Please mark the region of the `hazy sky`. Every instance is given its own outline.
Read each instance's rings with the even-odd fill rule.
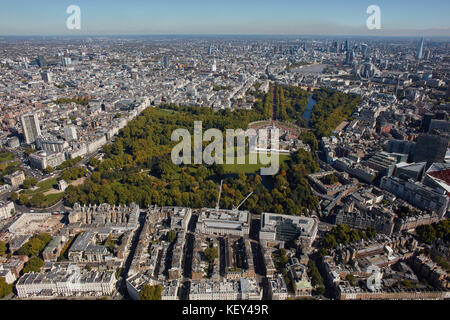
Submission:
[[[115,34],[294,34],[373,35],[450,36],[450,0],[308,0],[180,0],[68,0],[0,0],[0,35],[92,35]],[[381,30],[369,30],[365,27],[368,16],[366,8],[373,3],[381,8]],[[78,5],[81,9],[81,30],[67,30],[66,21],[69,16],[65,10],[71,4]]]

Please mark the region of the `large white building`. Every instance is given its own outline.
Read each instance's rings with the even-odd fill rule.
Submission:
[[[255,279],[240,278],[239,280],[225,280],[220,282],[216,281],[212,281],[192,280],[189,295],[189,300],[262,300],[262,291]]]
[[[116,280],[114,271],[101,271],[103,272],[81,270],[78,266],[65,264],[55,264],[51,269],[43,273],[26,273],[19,279],[16,285],[17,294],[19,298],[42,297],[73,296],[77,294],[86,294],[93,293],[99,295],[112,295],[115,291]]]
[[[78,139],[76,127],[74,126],[66,126],[64,129],[65,137],[67,141],[75,141]]]
[[[170,228],[171,230],[180,229],[186,231],[192,214],[192,210],[191,208],[179,207],[175,207],[171,208],[162,208],[162,210],[167,209],[173,212],[173,215],[171,215],[171,219]]]
[[[39,151],[29,156],[30,163],[32,166],[42,170],[46,169],[48,167],[52,167],[54,168],[61,164],[65,161],[65,157],[64,153],[60,152],[53,153],[49,153],[46,151]]]
[[[25,114],[20,117],[24,135],[25,137],[25,141],[28,145],[35,142],[37,137],[41,135],[40,125],[39,122],[38,115],[36,114]]]
[[[407,181],[396,177],[383,177],[381,180],[380,187],[385,190],[421,209],[437,213],[441,219],[447,214],[449,206],[449,198],[445,189],[434,189],[411,179]]]
[[[63,140],[60,140],[47,137],[46,138],[42,137],[38,137],[36,140],[36,146],[40,149],[45,151],[51,153],[63,152],[69,146],[67,142]]]
[[[13,202],[9,201],[10,202],[6,202],[0,201],[0,220],[6,219],[12,216],[12,214],[11,213],[15,211],[15,207]]]
[[[272,243],[279,243],[283,245],[285,241],[299,241],[303,247],[310,247],[315,240],[318,230],[318,223],[316,219],[299,216],[284,215],[273,213],[268,213],[264,212],[261,216],[260,240],[264,246],[269,242]]]
[[[202,208],[197,224],[197,229],[203,234],[226,235],[244,236],[249,234],[249,228],[251,215],[248,211]]]

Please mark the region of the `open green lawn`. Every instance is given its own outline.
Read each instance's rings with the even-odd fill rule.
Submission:
[[[54,205],[62,199],[64,195],[64,192],[60,193],[54,194],[52,194],[45,196],[45,200],[44,201],[46,205],[46,207],[50,207]]]
[[[34,190],[28,190],[24,191],[24,193],[30,195],[38,193],[43,193],[48,191],[54,187],[57,183],[57,178],[53,178],[41,182],[37,184],[38,189]]]
[[[224,169],[224,172],[229,174],[238,173],[253,173],[257,172],[261,168],[265,166],[260,163],[258,156],[258,163],[256,164],[250,164],[249,158],[249,154],[245,154],[245,164],[237,164],[235,159],[235,164],[225,164],[223,165]],[[290,154],[279,154],[279,160],[280,164],[290,158]]]
[[[9,161],[14,159],[14,154],[10,152],[0,152],[0,163],[2,162]]]
[[[41,182],[36,186],[39,187],[35,190],[26,190],[22,192],[22,193],[27,195],[30,199],[34,196],[38,194],[43,194],[48,191],[54,188],[54,187],[57,183],[57,178],[53,178]],[[42,198],[42,201],[40,206],[38,207],[46,208],[50,207],[54,205],[63,198],[64,192],[59,192],[61,193],[54,193],[46,195]]]
[[[158,116],[161,115],[166,115],[171,114],[178,113],[178,111],[169,109],[159,108],[155,108],[155,111],[154,111]]]

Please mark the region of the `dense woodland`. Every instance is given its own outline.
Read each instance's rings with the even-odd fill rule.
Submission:
[[[163,206],[214,207],[217,201],[220,179],[224,180],[222,196],[220,200],[220,207],[230,209],[240,203],[248,193],[254,193],[241,207],[255,213],[272,212],[295,215],[306,213],[308,209],[317,209],[318,199],[312,194],[305,175],[319,170],[317,159],[311,153],[300,150],[291,155],[290,159],[281,163],[278,175],[263,178],[256,174],[247,174],[225,175],[223,165],[173,165],[170,156],[171,149],[179,142],[171,142],[171,133],[177,128],[187,128],[192,134],[194,121],[202,121],[203,129],[216,128],[223,132],[227,129],[247,128],[249,122],[270,118],[275,101],[275,110],[278,119],[297,121],[303,113],[307,103],[309,93],[297,87],[275,85],[266,95],[257,90],[252,93],[256,96],[255,108],[251,110],[223,111],[215,112],[209,108],[165,105],[160,108],[148,108],[121,131],[113,144],[104,147],[105,158],[102,162],[92,159],[90,164],[96,169],[82,186],[68,186],[65,195],[65,203],[70,206],[77,202],[84,204],[93,203],[128,204],[134,202],[145,208],[153,204]],[[318,99],[331,100],[321,104],[331,109],[335,103],[354,104],[357,100],[344,94],[324,90],[325,94],[319,92]],[[348,114],[343,112],[350,108],[338,106],[334,117],[326,117],[327,125],[339,121]],[[303,133],[302,136],[315,152],[319,146],[313,133]],[[210,143],[204,141],[204,147]]]
[[[253,111],[221,112],[215,113],[209,109],[170,106],[170,110],[150,108],[146,110],[121,131],[114,144],[105,146],[104,150],[105,156],[103,161],[92,160],[91,164],[96,168],[84,184],[79,186],[69,186],[65,193],[65,203],[72,206],[75,202],[86,203],[94,203],[127,204],[135,202],[144,207],[154,204],[162,206],[189,206],[197,208],[214,206],[217,199],[220,179],[224,179],[223,192],[220,204],[222,208],[229,208],[240,203],[249,192],[255,192],[241,208],[257,212],[269,211],[292,214],[299,214],[306,208],[313,209],[317,207],[318,200],[311,192],[305,175],[318,170],[318,165],[310,153],[301,150],[293,154],[290,159],[281,164],[278,175],[268,178],[270,186],[264,185],[259,175],[250,175],[224,176],[222,165],[185,165],[175,166],[170,159],[171,148],[177,143],[170,140],[171,132],[180,127],[188,128],[192,131],[194,121],[203,120],[203,129],[216,128],[223,130],[227,128],[246,128],[249,122],[257,119],[258,114]],[[273,188],[270,193],[269,188]]]
[[[281,121],[286,121],[295,122],[300,125],[303,125],[304,123],[302,116],[305,111],[310,93],[298,87],[292,86],[286,86],[276,85],[274,89],[275,94],[274,97],[274,119]]]
[[[329,136],[331,133],[341,122],[350,118],[354,111],[356,106],[360,104],[362,100],[360,96],[355,94],[347,94],[326,88],[322,88],[313,92],[313,99],[317,102],[312,111],[310,122],[310,126],[317,137]]]

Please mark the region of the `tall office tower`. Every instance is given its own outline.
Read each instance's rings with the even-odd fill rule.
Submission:
[[[361,45],[361,53],[364,57],[365,56],[367,52],[368,46],[368,45],[364,43],[362,44]]]
[[[77,131],[75,126],[66,126],[64,129],[66,140],[66,141],[70,141],[77,140]]]
[[[25,138],[25,142],[28,144],[34,143],[35,142],[37,137],[41,135],[38,116],[37,114],[26,114],[21,116],[21,122]]]
[[[336,40],[333,44],[333,50],[331,51],[338,53],[339,53],[339,46],[337,41]]]
[[[63,66],[67,66],[71,64],[71,58],[65,57],[63,57],[62,60],[62,64]]]
[[[214,60],[211,70],[212,72],[216,72],[217,71],[217,67],[216,60]]]
[[[53,75],[49,72],[42,72],[41,75],[42,80],[47,83],[51,83],[53,81],[52,76]]]
[[[429,60],[431,55],[431,51],[428,49],[424,51],[426,52],[425,53],[424,58],[427,60]]]
[[[424,38],[422,38],[420,43],[419,44],[417,52],[417,60],[421,60],[422,58],[423,52],[424,42]]]
[[[45,57],[43,55],[39,55],[37,60],[39,67],[41,67],[42,68],[47,66],[47,63]]]
[[[355,56],[355,53],[352,49],[351,53],[349,50],[346,54],[346,64],[352,64],[354,60]]]
[[[212,45],[209,45],[208,48],[208,55],[211,55],[212,53]]]
[[[169,58],[166,56],[164,56],[163,62],[163,66],[165,69],[169,68]]]
[[[349,52],[350,51],[350,47],[349,42],[347,39],[345,43],[345,48],[346,52]]]
[[[427,161],[427,168],[432,164],[436,162],[443,163],[445,158],[446,153],[449,141],[449,136],[445,135],[429,134],[421,134],[417,141],[413,159],[414,162],[418,162]]]

